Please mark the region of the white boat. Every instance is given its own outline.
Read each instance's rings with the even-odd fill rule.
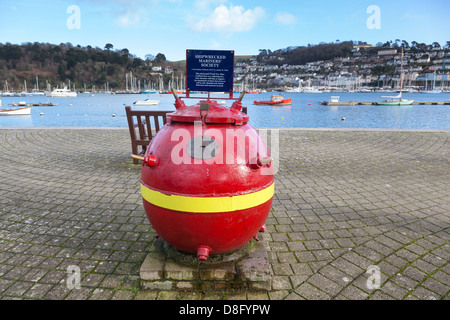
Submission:
[[[19,101],[19,103],[17,103],[13,102],[12,105],[15,106],[27,106],[27,103],[24,101]]]
[[[66,87],[62,88],[64,89],[59,89],[57,88],[52,91],[47,93],[46,96],[51,97],[76,97],[77,95],[77,93],[73,91],[72,91]]]
[[[308,81],[308,86],[302,87],[301,82],[301,81],[298,77],[295,79],[299,81],[299,84],[297,88],[294,88],[286,90],[285,92],[292,93],[322,93],[322,91],[318,89],[313,86],[311,86],[311,82],[309,78]]]
[[[147,100],[135,101],[133,104],[137,106],[148,106],[157,105],[159,104],[159,100],[155,100],[145,99]]]
[[[440,90],[439,90],[429,90],[425,91],[421,91],[421,93],[435,94],[442,93],[444,92]]]
[[[151,89],[149,89],[141,91],[142,94],[159,94],[159,91]]]
[[[30,115],[31,111],[31,107],[22,107],[24,108],[10,109],[0,109],[0,116],[20,115]]]
[[[399,95],[395,96],[382,96],[382,98],[387,98],[387,100],[381,101],[376,101],[375,103],[376,105],[393,106],[401,106],[412,105],[414,102],[414,100],[410,100],[404,99],[402,97],[402,92],[400,92]]]
[[[43,91],[38,91],[35,89],[34,89],[28,94],[31,95],[45,95],[45,92]]]
[[[322,93],[322,91],[313,87],[302,87],[304,88],[299,88],[289,89],[284,92],[291,93]]]
[[[357,103],[357,101],[340,101],[340,97],[338,96],[331,96],[329,100],[330,101],[325,101],[321,103],[322,105],[333,106],[355,106]]]
[[[302,91],[302,93],[322,93],[322,91],[313,87],[311,87],[307,86],[309,87],[304,87]]]

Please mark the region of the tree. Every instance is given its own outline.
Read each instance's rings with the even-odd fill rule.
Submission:
[[[71,81],[75,81],[76,79],[76,74],[74,69],[72,69],[72,71],[71,69],[68,77]]]
[[[440,44],[437,42],[433,42],[432,44],[433,48],[440,48]]]
[[[107,66],[106,68],[106,72],[107,76],[111,76],[114,75],[115,71],[115,67],[111,65],[112,66]]]
[[[427,44],[425,43],[418,43],[417,45],[418,49],[422,51],[426,51],[427,49]]]
[[[112,48],[113,50],[113,45],[109,43],[108,42],[105,46],[105,50],[106,48],[109,52]]]
[[[267,55],[267,50],[265,49],[259,49],[259,54],[262,55]]]
[[[153,61],[155,58],[155,56],[151,54],[146,54],[145,57],[146,61],[147,60]]]
[[[58,74],[59,80],[64,81],[66,78],[65,69],[63,65],[61,64],[59,64],[58,69]]]
[[[158,53],[155,58],[155,60],[154,58],[155,63],[159,63],[167,61],[166,60],[166,58],[164,54],[160,53]]]

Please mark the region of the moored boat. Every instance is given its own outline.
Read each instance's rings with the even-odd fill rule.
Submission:
[[[389,100],[377,101],[376,100],[375,105],[390,106],[401,106],[412,105],[414,102],[414,100],[410,100],[402,99],[402,95],[401,92],[398,96],[394,96],[392,97],[386,96],[382,98],[386,98]]]
[[[10,109],[0,109],[0,116],[20,115],[30,115],[31,111],[31,107],[22,107],[24,108]]]
[[[287,105],[291,105],[292,98],[283,98],[283,96],[279,95],[272,95],[270,101],[254,101],[254,104],[257,105],[283,105],[281,106]]]
[[[158,105],[159,101],[160,100],[155,100],[145,99],[147,100],[135,101],[133,104],[137,106],[145,106]]]
[[[403,54],[403,49],[402,47],[401,58],[401,62],[400,83],[400,90],[399,95],[395,96],[384,96],[381,98],[386,98],[389,100],[377,101],[374,103],[375,105],[390,106],[403,106],[412,105],[414,102],[414,100],[407,100],[402,98],[403,78],[403,60],[404,52]]]
[[[141,91],[142,94],[159,94],[159,91],[151,89],[149,89]]]
[[[59,104],[54,104],[50,102],[46,103],[42,103],[36,104],[39,106],[56,106]]]
[[[333,106],[355,106],[357,103],[357,101],[340,101],[340,97],[338,96],[331,96],[329,100],[330,101],[325,101],[321,103],[322,105]]]
[[[46,95],[50,97],[75,97],[77,96],[77,92],[72,91],[66,87],[59,89],[57,88],[52,91],[47,93]]]
[[[176,94],[181,94],[185,93],[181,90],[171,90],[166,93],[171,94],[173,94],[174,91]]]
[[[19,103],[16,103],[14,102],[10,105],[17,106],[27,106],[27,103],[24,101],[19,101]]]

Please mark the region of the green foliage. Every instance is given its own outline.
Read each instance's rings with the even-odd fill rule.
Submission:
[[[78,89],[85,86],[89,88],[94,85],[98,88],[104,86],[107,81],[110,89],[115,90],[125,89],[125,74],[131,71],[136,80],[142,83],[156,82],[160,79],[159,75],[152,75],[150,66],[146,65],[145,61],[130,54],[129,49],[114,49],[113,44],[107,43],[103,49],[98,48],[75,46],[69,43],[62,43],[58,45],[34,42],[18,45],[8,43],[4,44],[0,43],[0,84],[7,80],[10,87],[19,89],[25,80],[29,83],[35,83],[35,77],[38,76],[40,85],[47,81],[54,87],[70,80]],[[184,73],[184,69],[168,62],[164,54],[159,53],[152,65],[171,65],[177,74]],[[166,82],[170,79],[171,75],[165,75]]]
[[[155,58],[154,61],[155,63],[159,63],[167,61],[166,60],[166,58],[164,54],[160,53],[158,53]]]
[[[257,59],[260,62],[264,62],[268,64],[278,65],[282,65],[286,64],[291,65],[302,65],[311,62],[322,60],[330,60],[339,57],[345,57],[350,55],[353,45],[353,41],[345,41],[347,42],[324,44],[320,44],[315,46],[309,45],[306,47],[303,46],[299,47],[291,47],[286,49],[282,49],[274,51],[261,49]]]

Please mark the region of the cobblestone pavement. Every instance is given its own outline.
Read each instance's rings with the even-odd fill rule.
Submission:
[[[450,280],[449,273],[450,152],[449,132],[322,130],[280,130],[280,167],[276,177],[276,192],[264,239],[270,248],[269,255],[274,274],[272,291],[267,293],[237,292],[206,293],[150,292],[140,290],[139,268],[155,235],[144,213],[139,192],[140,166],[133,165],[129,156],[131,148],[127,129],[85,129],[81,128],[29,129],[1,128],[0,133],[0,299],[273,299],[449,299]],[[66,272],[69,266],[79,267],[81,274],[80,289],[69,289],[74,274]]]

